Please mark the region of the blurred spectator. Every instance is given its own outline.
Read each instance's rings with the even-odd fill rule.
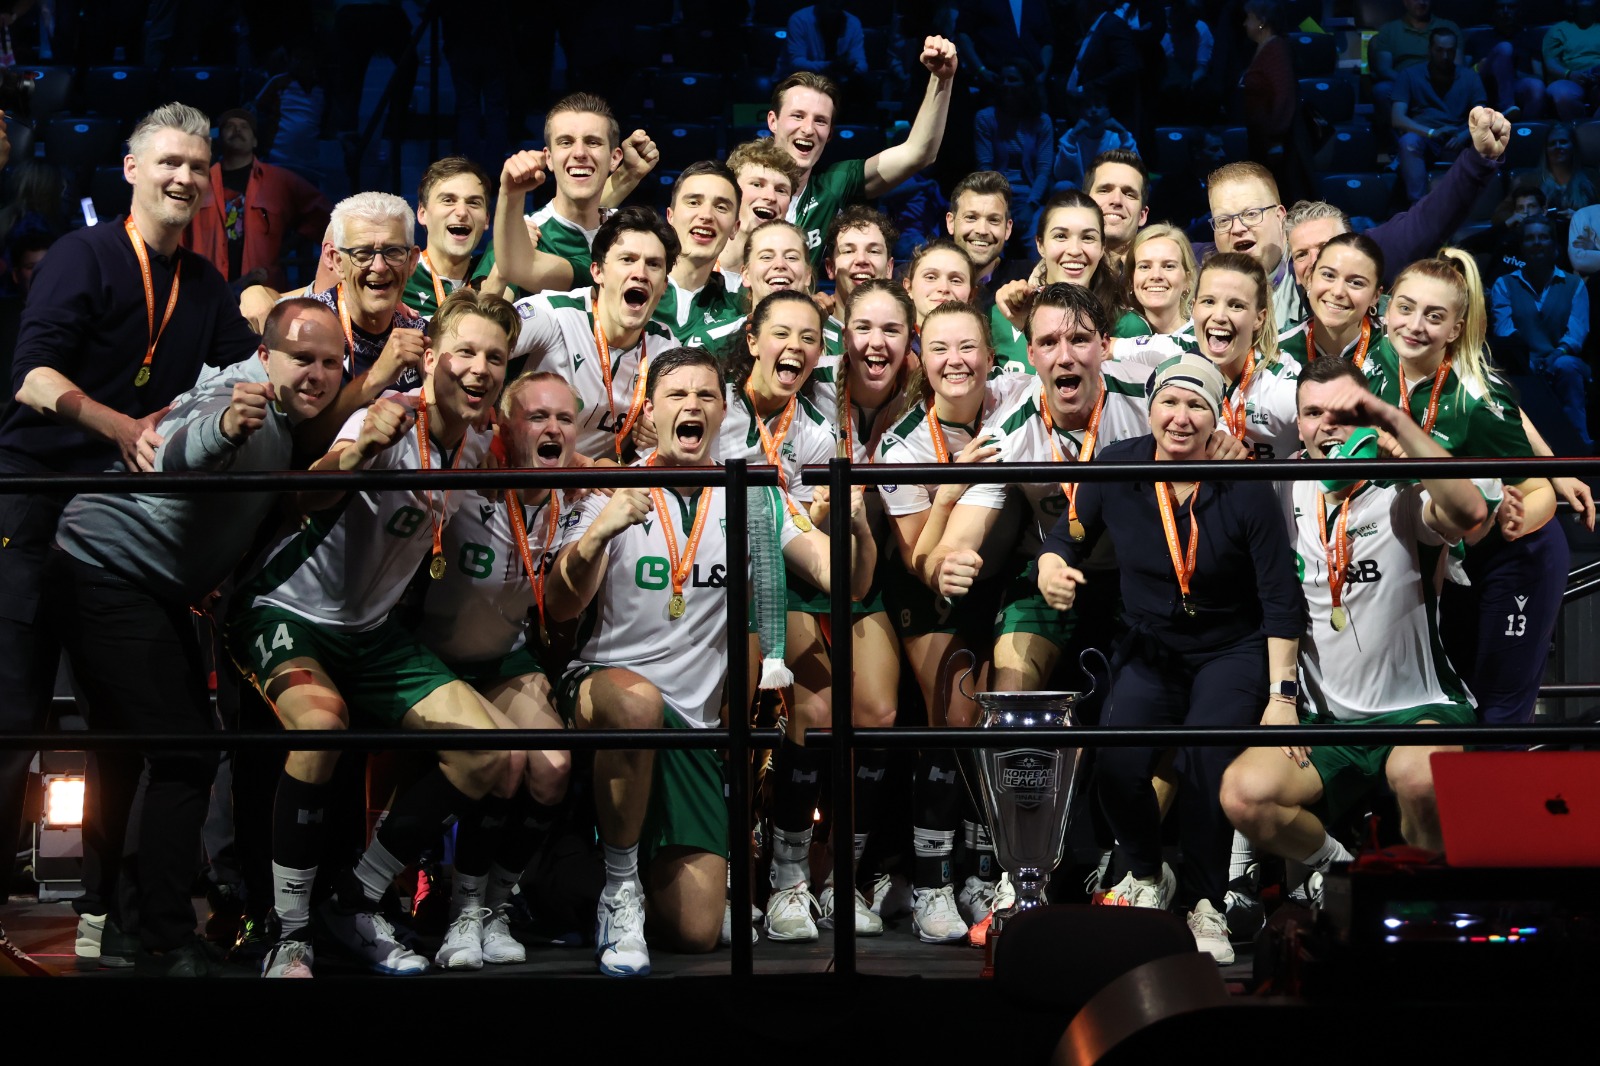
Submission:
[[[1571,221],[1569,228],[1568,256],[1573,270],[1586,277],[1600,276],[1600,205],[1591,205],[1577,211]]]
[[[1566,0],[1567,20],[1553,25],[1545,36],[1543,44],[1544,74],[1549,83],[1549,96],[1558,118],[1564,121],[1582,121],[1592,110],[1600,84],[1600,26],[1595,25],[1596,0]]]
[[[391,132],[398,132],[405,111],[409,105],[417,71],[417,57],[411,41],[412,26],[401,0],[334,0],[338,75],[332,105],[333,132],[338,133],[355,131],[358,127],[359,111],[368,67],[374,55],[383,54],[395,61],[397,82],[396,108],[390,111],[388,127]]]
[[[1505,262],[1520,255],[1522,225],[1530,219],[1544,219],[1546,215],[1545,197],[1530,175],[1517,180],[1510,192],[1493,213],[1489,230],[1472,236],[1461,243],[1471,251]]]
[[[289,286],[283,263],[284,241],[295,233],[306,242],[318,240],[327,226],[332,205],[319,189],[291,171],[262,162],[255,157],[256,139],[254,118],[247,110],[233,109],[218,116],[219,157],[212,167],[210,185],[198,211],[183,234],[183,245],[209,259],[236,288],[260,283],[281,291]]]
[[[1133,5],[1112,0],[1086,0],[1077,8],[1084,29],[1062,87],[1063,106],[1057,108],[1052,100],[1052,110],[1067,117],[1079,117],[1089,108],[1089,92],[1098,92],[1098,99],[1112,102],[1112,110],[1125,128],[1132,129],[1138,126],[1141,67],[1134,32],[1128,20],[1133,14]],[[1091,159],[1096,152],[1088,152],[1083,159]]]
[[[1168,28],[1160,41],[1166,64],[1166,75],[1162,87],[1161,117],[1192,124],[1207,125],[1215,119],[1220,97],[1210,79],[1215,44],[1211,28],[1201,18],[1197,0],[1176,0],[1168,10]]]
[[[1016,234],[1032,234],[1035,216],[1050,190],[1055,138],[1052,118],[1043,112],[1042,98],[1034,72],[1022,58],[1008,60],[1002,69],[998,103],[977,113],[974,128],[974,148],[978,170],[995,170],[1004,175],[1015,193],[1012,210]]]
[[[899,261],[908,260],[916,248],[936,238],[945,236],[945,218],[948,206],[936,181],[925,173],[918,173],[881,197],[883,211],[890,216],[900,231],[891,257]]]
[[[11,184],[12,193],[0,213],[0,239],[8,239],[11,233],[23,227],[38,228],[58,237],[69,228],[65,205],[66,183],[60,168],[41,159],[23,160],[12,173]]]
[[[1546,95],[1543,73],[1542,28],[1528,26],[1523,19],[1520,0],[1496,0],[1490,38],[1484,55],[1479,58],[1478,70],[1493,97],[1495,110],[1509,114],[1515,106],[1529,119],[1536,119],[1543,114]]]
[[[508,151],[510,107],[509,76],[520,65],[520,39],[506,28],[516,25],[518,5],[511,0],[480,0],[473,4],[445,4],[441,10],[443,49],[450,68],[457,118],[455,142],[456,152],[488,168],[503,160]]]
[[[1082,117],[1061,138],[1057,145],[1052,171],[1055,184],[1082,187],[1087,165],[1103,152],[1117,149],[1138,152],[1134,136],[1121,122],[1112,117],[1110,107],[1104,94],[1097,90],[1083,93]]]
[[[288,70],[271,78],[258,95],[256,105],[262,144],[269,147],[263,157],[271,164],[291,169],[315,184],[322,182],[319,141],[326,105],[324,90],[318,83],[314,54],[310,46],[300,45],[293,51]]]
[[[1436,27],[1430,34],[1431,51],[1427,62],[1404,69],[1394,83],[1391,123],[1398,138],[1400,171],[1408,201],[1415,204],[1427,191],[1427,166],[1434,161],[1451,161],[1472,141],[1466,120],[1473,107],[1487,104],[1487,96],[1481,79],[1472,69],[1458,66],[1459,31]]]
[[[1208,242],[1212,239],[1211,213],[1206,184],[1207,176],[1226,162],[1226,148],[1220,133],[1214,130],[1206,130],[1188,142],[1190,167],[1161,175],[1159,186],[1150,206],[1150,218],[1157,221],[1168,221],[1180,227],[1190,238]]]
[[[1019,58],[1027,62],[1036,74],[1041,91],[1055,56],[1050,12],[1045,0],[968,0],[960,5],[958,44],[963,65],[972,71],[981,84],[992,87],[999,85],[1006,63]]]
[[[1539,172],[1539,185],[1547,207],[1558,215],[1563,226],[1569,223],[1575,211],[1596,202],[1596,188],[1587,170],[1586,162],[1579,152],[1573,127],[1564,122],[1552,125],[1546,142],[1544,156]]]
[[[1403,17],[1384,24],[1368,44],[1369,69],[1373,80],[1374,113],[1380,128],[1387,129],[1393,101],[1396,78],[1403,70],[1426,63],[1430,50],[1430,34],[1436,28],[1454,29],[1460,41],[1460,27],[1453,20],[1432,17],[1432,0],[1405,0]]]
[[[1243,30],[1256,48],[1242,79],[1240,98],[1251,158],[1266,165],[1272,171],[1284,203],[1314,196],[1308,137],[1303,133],[1297,82],[1287,38],[1287,12],[1280,0],[1245,0]]]
[[[843,0],[818,0],[816,4],[794,11],[787,23],[787,53],[780,58],[775,76],[780,78],[800,69],[823,74],[841,84],[847,84],[851,79],[864,77],[868,71],[862,24],[856,16],[844,10]]]
[[[1568,420],[1576,427],[1586,449],[1592,451],[1593,443],[1589,433],[1585,401],[1586,386],[1593,372],[1582,356],[1589,329],[1588,291],[1579,275],[1565,273],[1556,264],[1555,227],[1546,219],[1532,217],[1522,224],[1520,254],[1523,266],[1496,280],[1491,291],[1491,317],[1496,357],[1509,361],[1525,356],[1529,369],[1549,380]]]

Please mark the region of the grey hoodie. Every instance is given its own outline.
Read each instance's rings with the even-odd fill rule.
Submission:
[[[64,511],[55,537],[59,546],[77,559],[108,570],[164,601],[193,605],[219,586],[244,555],[263,520],[268,516],[278,496],[277,492],[204,494],[100,494],[75,496]],[[204,375],[192,389],[176,398],[156,430],[165,439],[156,452],[156,469],[161,472],[204,471],[267,471],[288,469],[292,453],[291,423],[275,402],[264,425],[237,446],[222,435],[221,424],[237,381],[268,382],[266,368],[254,353],[235,365]]]

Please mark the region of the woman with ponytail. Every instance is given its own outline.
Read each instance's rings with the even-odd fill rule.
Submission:
[[[1530,723],[1570,563],[1570,550],[1553,516],[1557,497],[1548,479],[1507,479],[1501,497],[1495,481],[1479,481],[1491,504],[1491,518],[1470,536],[1463,566],[1453,566],[1441,604],[1441,633],[1450,657],[1476,697],[1480,718],[1487,723]],[[1458,456],[1531,456],[1535,453],[1514,395],[1489,362],[1486,306],[1481,278],[1472,256],[1458,249],[1444,248],[1438,257],[1410,264],[1396,280],[1386,318],[1388,343],[1375,350],[1365,367],[1373,392],[1406,411],[1443,446]]]

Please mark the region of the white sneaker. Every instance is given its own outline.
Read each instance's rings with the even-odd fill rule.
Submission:
[[[74,949],[78,967],[82,969],[94,970],[98,968],[101,956],[102,941],[107,915],[102,915],[82,914],[77,924]]]
[[[599,969],[602,974],[615,977],[646,976],[651,972],[650,958],[644,935],[645,914],[643,896],[630,885],[624,885],[610,899],[602,892],[597,907],[596,951]]]
[[[313,949],[310,944],[301,940],[285,939],[275,944],[263,960],[262,976],[266,978],[282,978],[307,979],[312,978]]]
[[[481,943],[482,961],[492,964],[507,964],[526,962],[526,949],[510,932],[510,903],[503,903],[491,911],[482,928]]]
[[[381,914],[364,910],[351,910],[340,905],[335,897],[331,897],[318,908],[316,913],[322,927],[350,956],[378,973],[400,976],[424,974],[431,966],[426,958],[401,944],[396,938],[393,927]]]
[[[724,947],[731,946],[732,936],[731,901],[725,901],[725,908],[719,938],[719,945]],[[758,943],[760,938],[759,929],[764,913],[759,908],[751,905],[751,944]]]
[[[881,936],[884,930],[883,918],[873,912],[867,901],[860,891],[856,889],[853,893],[854,899],[854,917],[855,931],[858,936]],[[823,929],[833,929],[836,894],[833,886],[830,882],[823,889],[818,898],[821,915],[818,926]]]
[[[767,929],[769,938],[776,941],[810,941],[818,939],[818,928],[813,916],[818,909],[817,901],[808,890],[806,883],[802,881],[797,885],[788,888],[774,889],[767,903],[766,914]]]
[[[968,926],[962,919],[956,903],[954,885],[946,885],[936,889],[915,889],[913,893],[913,924],[918,937],[925,943],[941,943],[962,940],[967,936]]]
[[[463,909],[452,923],[434,959],[435,963],[444,969],[469,970],[480,970],[484,961],[482,946],[484,922],[493,913],[486,907],[468,907]]]
[[[958,904],[963,917],[971,927],[983,923],[993,912],[1006,909],[1014,905],[1016,901],[1015,889],[1009,880],[1009,873],[1002,872],[997,882],[986,881],[975,875],[969,875],[958,897]]]
[[[1187,924],[1196,942],[1198,950],[1211,954],[1219,965],[1228,965],[1235,961],[1235,953],[1229,938],[1229,932],[1225,916],[1217,911],[1208,900],[1202,898],[1188,915]]]
[[[1106,905],[1146,907],[1161,910],[1168,910],[1176,885],[1176,877],[1169,865],[1163,863],[1161,876],[1157,879],[1140,879],[1129,873],[1106,893],[1103,899],[1096,901]]]
[[[870,910],[885,920],[893,920],[910,914],[912,907],[912,891],[909,882],[900,875],[881,874],[875,879]]]

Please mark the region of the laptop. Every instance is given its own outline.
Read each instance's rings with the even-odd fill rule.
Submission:
[[[1447,864],[1458,867],[1600,867],[1600,752],[1435,752],[1431,761]]]

